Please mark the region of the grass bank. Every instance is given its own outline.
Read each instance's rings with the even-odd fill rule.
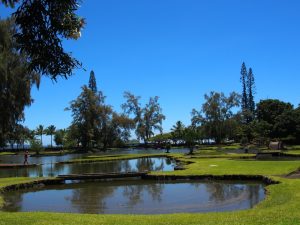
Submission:
[[[96,156],[98,155],[92,156],[88,156],[84,158],[79,159],[75,159],[63,162],[59,162],[62,163],[66,163],[70,164],[77,163],[89,163],[105,161],[124,160],[136,159],[140,158],[151,157],[180,157],[183,155],[181,154],[174,154],[162,153],[160,154],[130,154],[112,155],[102,155]]]

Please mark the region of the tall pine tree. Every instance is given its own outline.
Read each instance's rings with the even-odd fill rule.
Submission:
[[[242,64],[240,75],[241,74],[240,80],[242,84],[242,111],[245,112],[248,110],[248,103],[247,86],[247,76],[248,74],[246,66],[244,62]]]
[[[249,68],[249,73],[247,70],[245,63],[243,62],[241,69],[241,75],[240,80],[242,84],[242,110],[244,119],[244,123],[248,124],[248,123],[252,122],[254,118],[255,108],[254,96],[255,92],[255,82],[253,73],[252,68]]]
[[[90,73],[90,75],[88,87],[95,93],[97,93],[97,87],[95,75],[94,71],[92,70]]]
[[[254,75],[252,69],[253,68],[249,68],[249,70],[247,78],[247,85],[248,105],[248,109],[250,113],[250,120],[251,122],[254,118],[255,108],[254,96],[255,92],[255,84]]]

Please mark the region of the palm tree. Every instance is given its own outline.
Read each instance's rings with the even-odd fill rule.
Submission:
[[[45,131],[46,134],[51,136],[51,149],[52,147],[52,138],[56,131],[56,127],[54,125],[50,125]]]
[[[36,129],[36,134],[39,135],[40,135],[41,145],[43,145],[42,139],[42,135],[43,135],[45,131],[44,130],[44,126],[43,125],[39,125]]]

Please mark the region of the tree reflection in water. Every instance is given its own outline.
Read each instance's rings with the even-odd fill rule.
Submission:
[[[20,191],[16,191],[5,193],[4,199],[8,204],[2,209],[5,211],[42,211],[63,212],[86,213],[107,213],[112,214],[121,213],[152,214],[159,214],[181,212],[200,212],[223,211],[230,211],[238,209],[247,209],[252,207],[264,198],[263,185],[250,183],[241,184],[221,182],[179,181],[166,181],[162,182],[146,180],[130,179],[124,180],[111,180],[95,182],[83,182],[60,185],[47,186],[47,188]]]
[[[104,213],[106,208],[106,201],[105,199],[113,195],[116,187],[105,185],[105,187],[96,187],[93,185],[85,185],[84,187],[73,190],[71,199],[69,199],[73,206],[75,208],[81,213],[93,213],[95,214],[100,213]],[[98,184],[101,185],[101,183]]]
[[[206,183],[205,186],[208,193],[210,193],[209,197],[209,201],[217,203],[221,203],[225,202],[229,200],[233,201],[234,200],[240,200],[247,199],[249,200],[250,208],[251,208],[259,202],[259,192],[260,188],[263,188],[259,185],[250,185],[252,184],[247,185],[243,185],[235,184],[235,185],[228,183],[229,184],[219,183]]]
[[[174,167],[174,160],[168,158],[162,157],[146,157],[144,158],[126,160],[102,161],[101,162],[87,163],[65,164],[48,162],[42,165],[34,167],[24,168],[15,168],[1,169],[0,173],[0,177],[54,177],[58,175],[74,174],[91,173],[110,173],[114,172],[119,173],[119,172],[142,171],[172,171]]]
[[[138,171],[160,171],[164,170],[164,161],[168,160],[166,159],[168,158],[139,158],[136,163],[136,167]],[[155,164],[159,163],[158,164],[158,165]]]
[[[164,184],[160,183],[147,183],[149,184],[144,184],[128,185],[124,186],[123,196],[129,199],[127,203],[128,207],[132,208],[138,204],[144,203],[143,202],[143,193],[147,193],[151,195],[152,201],[154,201],[161,202],[164,186]]]

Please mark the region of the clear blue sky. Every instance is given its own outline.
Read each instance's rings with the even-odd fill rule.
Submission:
[[[71,113],[63,110],[71,100],[76,98],[81,91],[80,87],[88,82],[89,72],[92,68],[95,72],[98,86],[107,96],[107,103],[113,105],[116,111],[120,111],[120,105],[124,102],[123,92],[128,91],[141,96],[145,101],[151,96],[160,96],[160,102],[167,119],[163,122],[164,130],[168,131],[177,120],[182,120],[185,124],[189,124],[191,108],[200,108],[203,102],[203,95],[213,90],[228,93],[232,91],[241,91],[239,80],[241,63],[245,60],[247,67],[252,67],[255,75],[257,88],[256,101],[267,98],[277,98],[284,101],[288,101],[297,106],[300,102],[300,74],[299,70],[300,60],[300,0],[283,1],[279,0],[142,0],[83,0],[82,5],[78,13],[86,19],[87,23],[80,40],[66,42],[65,47],[84,64],[87,72],[80,70],[76,71],[76,75],[66,80],[59,80],[56,84],[48,78],[44,77],[39,91],[33,88],[32,95],[35,100],[31,107],[26,109],[26,119],[25,123],[28,127],[33,128],[40,124],[48,125],[53,124],[59,128],[65,128],[71,123]],[[3,18],[10,12],[0,5],[0,14]]]

